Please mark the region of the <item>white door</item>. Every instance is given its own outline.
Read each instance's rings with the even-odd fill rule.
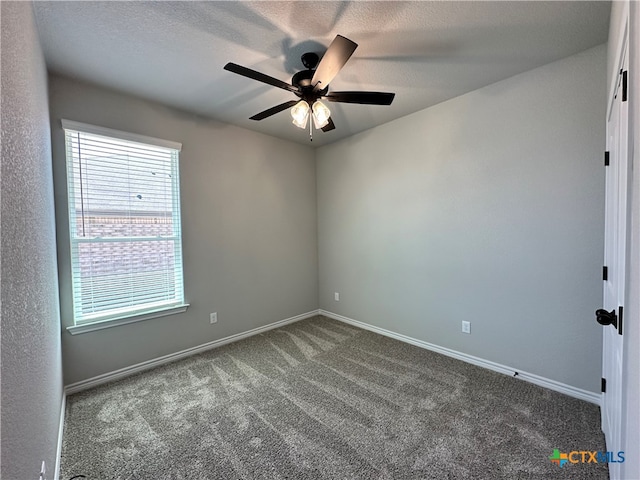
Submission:
[[[605,435],[607,450],[614,452],[613,459],[621,449],[621,440],[623,427],[621,417],[623,349],[624,313],[624,304],[626,277],[626,260],[628,213],[628,191],[629,170],[628,147],[628,102],[626,98],[628,62],[627,43],[625,39],[621,52],[615,97],[609,102],[607,128],[607,150],[609,154],[609,164],[606,168],[605,253],[605,265],[607,269],[607,279],[604,283],[604,310],[616,314],[609,317],[601,314],[599,320],[602,324],[612,320],[612,324],[603,326],[603,377],[606,381],[606,390],[602,395],[602,428]],[[609,463],[610,479],[619,479],[619,464]]]

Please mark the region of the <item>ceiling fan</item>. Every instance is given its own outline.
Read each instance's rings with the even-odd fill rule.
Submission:
[[[335,129],[330,110],[319,100],[322,98],[332,102],[378,105],[390,105],[396,93],[356,91],[329,92],[329,84],[350,58],[358,45],[345,37],[337,35],[328,48],[321,61],[317,54],[310,52],[303,54],[301,58],[303,64],[307,69],[294,74],[290,84],[259,72],[233,63],[228,63],[224,66],[225,70],[283,89],[294,93],[299,99],[286,102],[263,111],[249,118],[258,121],[290,108],[294,125],[305,129],[310,115],[314,121],[309,123],[310,137],[312,141],[312,124],[318,129],[327,132]]]

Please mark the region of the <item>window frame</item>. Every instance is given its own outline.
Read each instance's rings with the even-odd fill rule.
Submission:
[[[76,245],[93,242],[105,243],[105,240],[87,239],[79,239],[74,235],[75,221],[72,214],[72,202],[75,202],[74,190],[76,186],[73,177],[69,178],[71,172],[73,168],[73,161],[68,155],[67,132],[71,131],[101,136],[124,142],[133,142],[149,146],[171,149],[176,158],[172,160],[173,175],[172,190],[177,193],[178,198],[174,199],[177,210],[177,219],[181,224],[181,197],[179,175],[179,154],[183,148],[181,143],[161,139],[68,120],[60,119],[64,133],[65,157],[65,168],[67,179],[67,188],[65,193],[67,204],[68,237],[70,275],[71,309],[73,324],[66,329],[72,334],[88,332],[185,312],[190,305],[185,301],[184,282],[184,256],[182,250],[182,232],[181,225],[174,225],[174,235],[160,238],[156,236],[142,237],[130,237],[132,242],[146,239],[178,242],[180,253],[180,264],[182,284],[180,288],[183,297],[164,305],[158,301],[155,307],[132,309],[112,309],[106,313],[90,315],[81,320],[76,319],[76,299],[79,294],[76,290],[73,268],[74,262],[74,256],[72,252]]]

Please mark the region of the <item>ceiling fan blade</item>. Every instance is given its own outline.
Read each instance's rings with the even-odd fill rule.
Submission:
[[[328,48],[314,73],[311,83],[314,87],[314,91],[322,90],[329,85],[329,84],[349,59],[358,45],[354,42],[338,34]]]
[[[230,62],[225,65],[223,69],[264,83],[289,91],[294,92],[299,92],[299,88],[275,78],[259,72]]]
[[[344,91],[342,92],[332,92],[323,97],[332,102],[363,104],[376,105],[391,105],[396,93],[356,91]]]
[[[329,117],[327,125],[326,125],[320,129],[324,132],[327,132],[335,129],[335,125],[331,117]]]
[[[270,108],[255,115],[249,118],[252,120],[256,120],[257,121],[262,120],[275,114],[285,110],[295,105],[300,100],[292,100]]]

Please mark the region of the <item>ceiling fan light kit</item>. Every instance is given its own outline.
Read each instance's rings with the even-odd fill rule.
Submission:
[[[394,99],[395,93],[353,91],[337,92],[329,93],[329,84],[350,58],[358,45],[345,37],[337,35],[328,48],[321,60],[316,53],[310,52],[303,54],[301,58],[303,65],[308,69],[295,73],[290,84],[251,69],[232,63],[227,63],[223,69],[294,93],[300,100],[292,100],[270,108],[249,118],[259,121],[285,110],[291,108],[292,123],[298,127],[305,129],[310,115],[316,129],[326,132],[335,129],[329,108],[319,100],[324,98],[331,102],[352,103],[374,105],[390,105]],[[310,136],[312,140],[312,129],[310,124]]]

